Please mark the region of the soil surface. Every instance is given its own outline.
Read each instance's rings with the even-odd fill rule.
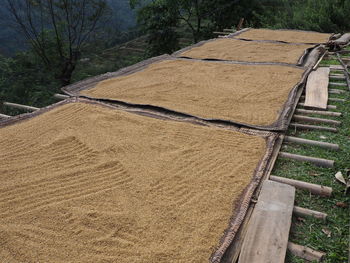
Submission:
[[[327,43],[332,34],[326,33],[311,32],[292,30],[281,30],[259,29],[251,29],[238,35],[236,38],[239,38],[253,40],[269,40],[282,41],[292,43],[309,43],[314,44]]]
[[[166,60],[149,65],[146,69],[129,75],[109,79],[101,82],[91,89],[80,91],[81,94],[96,98],[105,98],[138,104],[147,104],[158,106],[204,118],[228,120],[253,125],[271,125],[277,120],[292,89],[301,79],[304,70],[287,66],[267,65],[247,65],[187,60]]]
[[[180,122],[160,120],[84,103],[69,103],[55,108],[36,117],[0,129],[0,257],[2,262],[53,262],[57,263],[78,262],[90,263],[103,262],[196,262],[200,263],[207,262],[227,227],[233,210],[243,190],[251,181],[253,173],[266,151],[265,139],[219,128],[206,127]],[[167,75],[168,83],[171,84],[171,76]]]
[[[299,59],[303,55],[305,50],[314,46],[312,45],[295,45],[279,43],[256,42],[239,40],[226,38],[223,38],[208,42],[201,46],[195,47],[180,54],[177,56],[184,56],[199,59],[214,59],[238,61],[255,62],[273,62],[280,63],[297,64]]]

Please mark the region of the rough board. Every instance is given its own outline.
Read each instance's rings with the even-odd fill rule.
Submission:
[[[285,258],[288,242],[294,204],[295,192],[295,188],[291,186],[271,181],[264,181],[259,197],[258,201],[255,207],[251,218],[248,225],[248,229],[243,242],[239,263],[281,263],[285,262]]]
[[[321,67],[316,70],[311,72],[308,77],[306,85],[305,96],[305,101],[304,106],[307,107],[326,110],[328,103],[328,93],[329,75],[330,71],[329,67]]]
[[[184,57],[200,59],[207,59],[228,60],[235,61],[258,62],[271,62],[301,65],[308,50],[314,47],[314,45],[298,44],[288,44],[276,42],[265,42],[247,41],[228,38],[223,38],[219,39],[215,39],[201,42],[193,46],[188,47],[173,54],[178,57]]]
[[[96,103],[72,99],[34,113],[12,118],[1,122],[0,135],[0,209],[0,232],[1,238],[0,257],[3,262],[136,262],[220,262],[222,255],[236,233],[244,217],[252,195],[265,171],[276,135],[268,132],[241,131],[196,125],[191,123],[152,118],[118,110]]]
[[[128,103],[128,105],[149,106],[157,107],[207,120],[214,120],[224,121],[256,128],[276,130],[288,128],[287,122],[297,91],[305,80],[307,74],[304,69],[293,66],[285,66],[266,64],[218,62],[183,59],[176,59],[171,57],[163,56],[158,58],[143,62],[117,72],[103,75],[74,84],[63,89],[67,94],[84,96],[97,99],[107,99],[111,101]]]
[[[234,34],[233,37],[241,39],[252,40],[256,40],[263,41],[268,40],[279,41],[289,43],[295,43],[316,44],[320,44],[327,43],[332,35],[333,34],[314,32],[310,31],[290,30],[282,30],[260,29],[249,29],[242,32],[238,34]]]

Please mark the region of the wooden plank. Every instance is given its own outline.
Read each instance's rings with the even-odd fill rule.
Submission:
[[[340,112],[324,111],[309,110],[303,109],[296,109],[296,111],[294,112],[301,114],[316,114],[320,115],[329,116],[339,117],[343,114]]]
[[[288,249],[290,252],[292,254],[303,259],[312,262],[321,262],[325,256],[326,254],[327,253],[317,251],[307,247],[295,244],[291,242],[288,242]]]
[[[294,114],[293,119],[297,121],[302,121],[312,123],[320,123],[334,125],[340,125],[341,123],[340,121],[327,119],[311,117],[300,115],[295,115]]]
[[[290,136],[285,136],[284,140],[287,142],[290,142],[300,144],[304,144],[309,145],[316,146],[333,150],[339,150],[339,145],[325,142],[310,140],[296,137]]]
[[[13,103],[7,102],[3,102],[3,105],[10,107],[26,110],[30,111],[34,111],[39,110],[39,108],[30,106],[24,105]]]
[[[241,254],[239,259],[239,263],[267,263],[280,263],[284,262],[287,248],[295,197],[295,188],[288,185],[266,180],[263,184],[259,198],[249,222],[248,229],[243,244]]]
[[[305,124],[295,123],[291,123],[290,126],[296,128],[303,129],[314,130],[318,130],[334,132],[338,132],[337,128],[330,127],[320,126]]]
[[[329,77],[330,69],[326,67],[321,67],[316,70],[311,72],[307,80],[305,94],[305,107],[309,107],[319,109],[327,109],[328,95],[328,89]]]
[[[313,194],[323,196],[327,196],[327,197],[331,196],[333,189],[330,187],[305,182],[298,180],[291,179],[282,177],[274,176],[270,175],[270,180],[281,183],[287,184],[299,189],[308,191]]]
[[[296,216],[309,217],[309,216],[312,217],[319,219],[326,220],[328,215],[325,213],[320,212],[304,208],[296,206],[294,206],[293,212]]]
[[[335,161],[321,158],[307,156],[295,154],[293,154],[285,152],[280,152],[279,155],[279,157],[291,159],[304,162],[309,162],[317,166],[328,168],[330,168],[334,167],[334,162]]]

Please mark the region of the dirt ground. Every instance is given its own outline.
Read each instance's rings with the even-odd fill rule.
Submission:
[[[250,183],[254,170],[266,151],[266,144],[263,138],[217,128],[211,128],[180,122],[160,120],[84,103],[70,103],[53,109],[36,117],[11,126],[0,128],[0,257],[2,262],[53,262],[57,263],[78,262],[90,263],[103,262],[196,262],[200,263],[207,262],[212,252],[217,247],[232,214],[232,208],[245,187]],[[168,80],[171,84],[172,77],[168,75]],[[260,94],[255,94],[253,98],[259,98]],[[155,81],[152,77],[146,83]],[[132,84],[130,90],[135,90]]]
[[[312,43],[316,44],[321,43],[327,43],[331,35],[327,33],[309,32],[298,31],[294,30],[280,30],[258,29],[251,29],[235,37],[240,38],[254,40],[269,40],[282,41],[292,43]]]
[[[223,38],[208,42],[201,46],[195,47],[180,54],[177,56],[184,56],[199,59],[214,59],[238,61],[255,62],[273,62],[282,63],[297,64],[299,59],[303,54],[306,49],[313,47],[312,45],[294,45],[279,43],[256,42],[239,40],[227,38]]]
[[[304,70],[287,66],[267,65],[247,65],[185,60],[167,60],[149,65],[146,69],[130,75],[109,79],[101,82],[91,89],[81,91],[81,94],[96,98],[105,98],[140,104],[147,104],[164,107],[173,110],[205,118],[221,119],[253,125],[271,125],[277,120],[292,88],[301,80]]]

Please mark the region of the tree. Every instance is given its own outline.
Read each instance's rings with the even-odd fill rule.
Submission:
[[[60,80],[62,85],[66,85],[70,83],[73,72],[77,64],[84,46],[97,30],[100,23],[107,11],[107,5],[106,0],[6,0],[7,7],[11,15],[14,26],[21,31],[31,46],[34,52],[40,57],[47,69],[55,72],[56,79]]]

